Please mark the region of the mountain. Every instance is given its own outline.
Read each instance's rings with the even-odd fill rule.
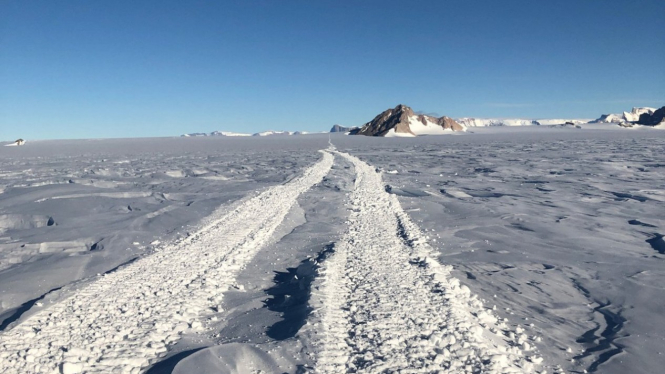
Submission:
[[[655,112],[655,108],[645,107],[633,107],[630,113],[625,111],[621,114],[604,114],[589,123],[610,123],[633,122],[637,122],[642,114],[647,114],[651,115]]]
[[[309,134],[309,132],[303,131],[297,131],[293,132],[289,131],[277,131],[269,130],[252,134],[244,133],[240,133],[220,131],[214,131],[210,133],[194,133],[184,134],[180,137],[243,137],[256,136],[260,137],[269,136],[277,136],[300,135],[304,135]]]
[[[360,128],[349,133],[353,135],[377,136],[390,137],[411,137],[419,135],[430,135],[450,133],[456,131],[466,131],[466,127],[461,125],[451,118],[445,116],[440,118],[419,114],[415,114],[410,107],[401,104],[392,109],[389,109],[376,116],[373,120],[367,123]]]
[[[642,125],[658,127],[665,127],[665,106],[664,106],[656,110],[651,113],[642,113],[638,119],[637,123]]]
[[[357,127],[346,127],[336,124],[331,128],[330,132],[333,133],[339,133],[337,132],[347,133],[356,129],[360,129]]]
[[[5,144],[5,146],[21,146],[25,144],[25,140],[21,139],[19,139],[14,142],[9,144]]]
[[[487,118],[483,119],[479,118],[460,118],[455,120],[462,125],[469,127],[479,127],[502,126],[536,126],[541,125],[545,126],[558,125],[563,125],[567,123],[578,124],[588,123],[590,121],[586,119],[539,119],[535,120],[529,119],[491,119]]]
[[[538,125],[537,121],[526,119],[491,119],[469,118],[458,118],[457,122],[467,127],[478,127],[501,126],[523,126]]]
[[[230,132],[218,131],[214,131],[210,133],[197,133],[183,134],[182,137],[197,137],[218,136],[234,137],[245,136],[251,136],[251,134],[241,133]]]
[[[281,131],[277,131],[270,130],[266,131],[253,134],[252,136],[281,136],[296,135],[300,134],[299,132]]]

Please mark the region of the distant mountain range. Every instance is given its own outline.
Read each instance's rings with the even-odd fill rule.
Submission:
[[[567,123],[576,125],[590,122],[588,119],[539,119],[535,120],[529,119],[502,119],[460,118],[456,121],[468,127],[479,127],[502,126],[536,126],[563,125]]]
[[[422,135],[429,135],[448,134],[465,131],[469,128],[495,126],[540,126],[573,125],[577,126],[587,123],[609,123],[620,124],[624,127],[635,125],[651,126],[665,129],[665,107],[658,109],[647,107],[634,107],[631,111],[620,114],[604,114],[595,120],[583,119],[517,119],[473,118],[469,117],[454,119],[446,116],[438,117],[422,114],[417,114],[408,106],[401,104],[393,108],[385,110],[369,122],[360,127],[347,127],[337,124],[330,129],[330,133],[346,133],[350,135],[360,135],[384,137],[410,137]],[[283,136],[309,134],[308,132],[294,131],[275,131],[271,130],[252,134],[221,131],[215,131],[208,133],[193,133],[181,135],[185,137],[209,137],[213,136],[230,137],[267,136]]]
[[[589,123],[610,123],[633,122],[637,122],[640,118],[641,115],[645,114],[652,115],[656,110],[655,108],[645,107],[633,107],[630,113],[625,111],[621,114],[604,114]]]
[[[194,133],[184,134],[180,137],[238,137],[261,136],[279,136],[298,135],[302,135],[307,134],[310,132],[298,131],[293,132],[289,131],[276,131],[271,130],[252,134],[246,133],[240,133],[220,131],[215,131],[208,133]]]

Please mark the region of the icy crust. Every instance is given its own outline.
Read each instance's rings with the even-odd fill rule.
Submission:
[[[518,327],[514,332],[495,317],[471,291],[450,274],[452,268],[438,263],[423,234],[402,209],[396,197],[385,192],[381,176],[373,167],[346,153],[337,153],[354,164],[357,175],[354,191],[351,196],[351,212],[348,231],[319,270],[320,276],[315,283],[312,303],[315,313],[309,327],[317,337],[314,344],[317,354],[315,371],[319,373],[378,373],[387,372],[424,373],[444,371],[454,373],[536,373],[542,359],[532,352],[531,339]]]
[[[167,347],[179,340],[180,334],[204,329],[207,314],[219,309],[224,292],[234,284],[234,278],[268,240],[300,195],[322,179],[332,167],[333,156],[325,152],[321,161],[304,171],[303,175],[283,185],[274,187],[243,203],[231,212],[218,211],[211,216],[209,223],[194,235],[161,248],[156,252],[112,273],[102,276],[64,301],[37,313],[13,329],[0,334],[0,373],[138,373],[167,352]]]

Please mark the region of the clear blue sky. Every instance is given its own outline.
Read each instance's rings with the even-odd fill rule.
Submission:
[[[269,129],[327,131],[333,124],[360,125],[385,109],[402,102],[419,111],[454,117],[594,118],[603,113],[627,111],[634,106],[665,106],[665,1],[576,1],[321,1],[266,0],[262,1],[152,1],[4,0],[0,2],[0,140],[27,139],[153,136],[168,136],[191,132],[218,130],[252,132]]]

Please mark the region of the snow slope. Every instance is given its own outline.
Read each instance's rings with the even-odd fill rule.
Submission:
[[[384,137],[410,137],[426,135],[441,135],[452,134],[456,132],[449,128],[444,128],[440,125],[433,122],[429,120],[429,118],[425,117],[425,123],[422,122],[418,117],[414,116],[410,116],[408,119],[408,126],[411,132],[412,133],[404,133],[396,132],[394,128],[389,131]],[[461,131],[465,131],[465,127],[464,129]]]

